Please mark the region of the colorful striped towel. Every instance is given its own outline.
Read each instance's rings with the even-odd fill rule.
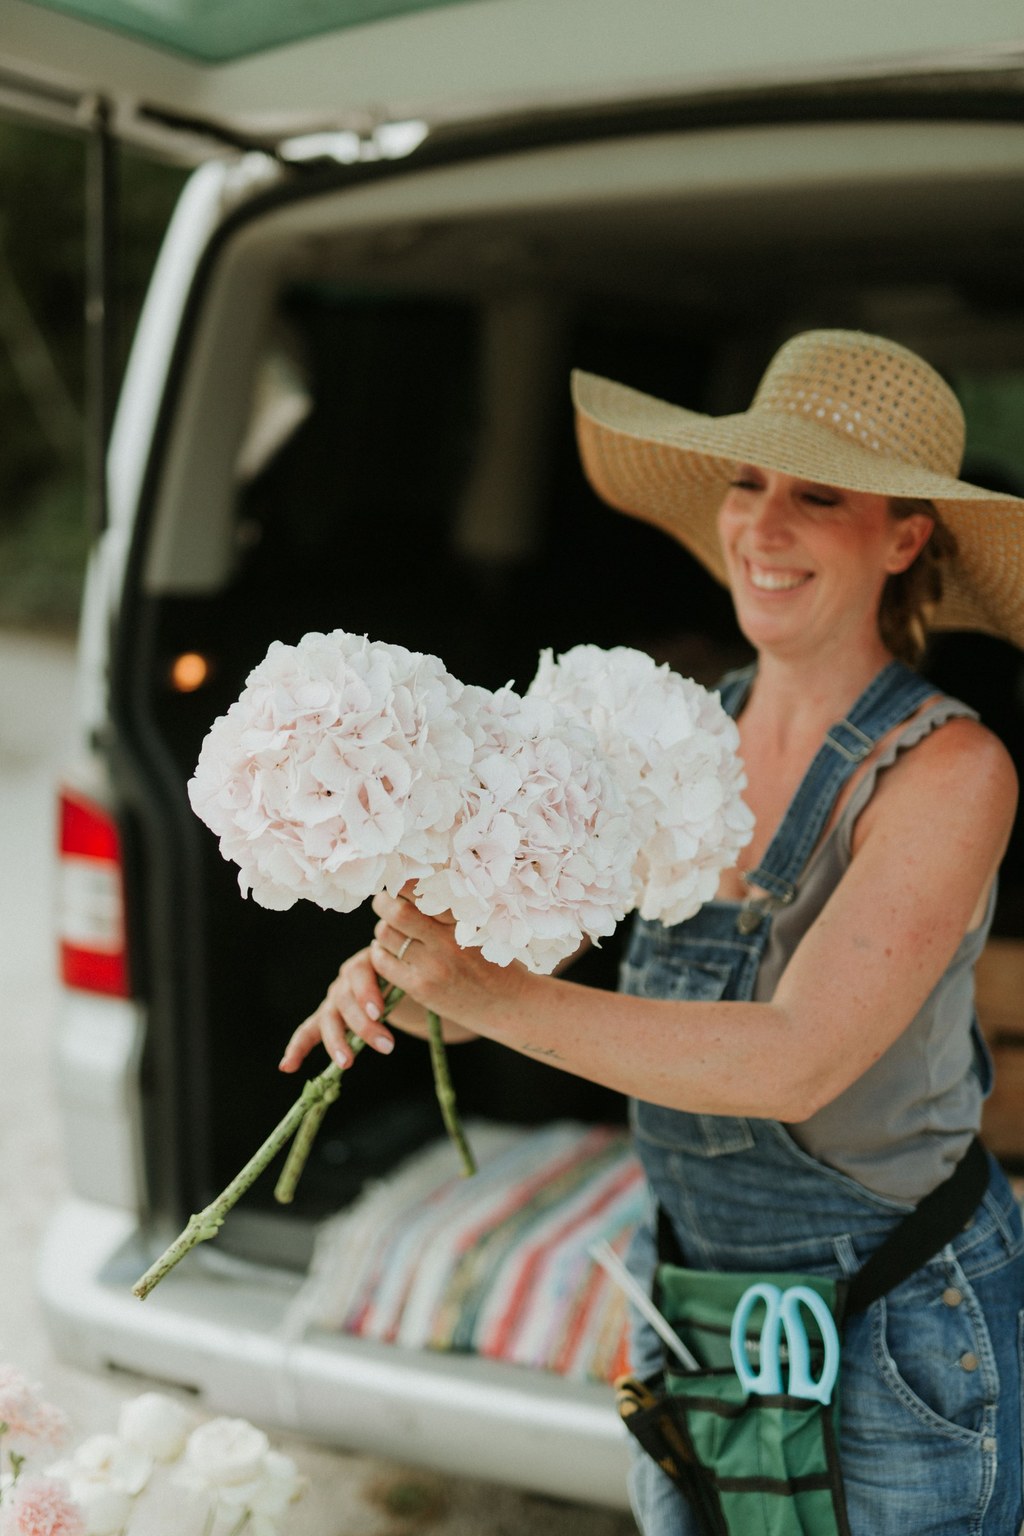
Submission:
[[[468,1180],[454,1171],[449,1142],[432,1143],[385,1181],[368,1190],[353,1207],[321,1226],[303,1304],[307,1320],[322,1327],[407,1347],[469,1352],[580,1378],[609,1380],[625,1369],[626,1306],[621,1292],[588,1254],[589,1245],[603,1239],[622,1255],[642,1212],[644,1185],[640,1168],[622,1128],[560,1122],[529,1130],[478,1122],[467,1127],[480,1170]]]

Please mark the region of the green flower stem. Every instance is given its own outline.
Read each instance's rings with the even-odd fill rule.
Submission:
[[[337,1099],[341,1088],[342,1070],[335,1065],[335,1074],[318,1099],[311,1104],[302,1119],[274,1191],[274,1197],[279,1203],[286,1204],[291,1202],[323,1119],[332,1103]],[[358,1053],[367,1043],[361,1038],[348,1031],[346,1038],[347,1043],[354,1052]]]
[[[294,1143],[275,1191],[276,1199],[287,1203],[292,1196],[327,1108],[339,1095],[342,1069],[334,1062],[305,1084],[298,1099],[251,1158],[228,1185],[203,1211],[192,1215],[183,1230],[133,1286],[133,1294],[144,1300],[162,1279],[199,1243],[216,1237],[228,1213],[293,1137]],[[476,1173],[476,1165],[459,1118],[438,1015],[430,1011],[428,1018],[430,1052],[437,1098],[448,1133],[460,1155],[465,1174]],[[394,986],[385,995],[384,1019],[405,993]],[[357,1053],[366,1042],[349,1032],[346,1040]]]
[[[332,1091],[336,1094],[335,1082],[342,1070],[332,1062],[319,1076],[306,1082],[300,1096],[257,1151],[228,1185],[202,1212],[193,1215],[183,1230],[133,1287],[133,1293],[141,1299],[145,1298],[176,1264],[197,1244],[215,1238],[227,1214],[294,1135],[311,1107]]]
[[[274,1192],[275,1198],[279,1203],[290,1204],[325,1114],[340,1092],[341,1078],[340,1070],[338,1077],[331,1083],[320,1098],[308,1110],[301,1123]],[[391,1011],[404,995],[404,990],[392,984],[383,994],[384,1004],[382,1020],[386,1021]],[[366,1042],[348,1031],[346,1038],[348,1044],[357,1054]],[[384,983],[379,976],[378,981],[383,990]]]
[[[428,1011],[428,1025],[430,1052],[436,1095],[447,1131],[460,1156],[464,1174],[469,1177],[477,1172],[476,1163],[463,1129],[456,1105],[456,1098],[449,1071],[440,1018],[435,1012]]]
[[[279,1191],[287,1173],[291,1180],[291,1197],[326,1109],[338,1097],[342,1069],[332,1062],[324,1071],[304,1085],[301,1095],[253,1156],[215,1200],[201,1212],[192,1216],[184,1229],[133,1287],[133,1293],[141,1299],[145,1298],[167,1273],[197,1244],[216,1237],[226,1216],[293,1136],[302,1144],[293,1150],[278,1186]],[[385,994],[384,1019],[405,993],[393,985]],[[357,1053],[365,1042],[350,1032],[346,1037],[349,1044]]]

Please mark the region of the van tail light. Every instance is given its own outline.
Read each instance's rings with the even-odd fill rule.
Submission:
[[[117,825],[108,810],[65,786],[59,795],[59,890],[57,918],[61,981],[71,987],[118,997],[130,997],[125,931],[121,845]]]

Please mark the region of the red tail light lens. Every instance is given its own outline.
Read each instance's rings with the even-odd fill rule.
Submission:
[[[131,996],[125,937],[123,883],[120,837],[114,819],[102,806],[65,787],[59,799],[59,880],[58,925],[61,979],[66,986],[119,997]]]

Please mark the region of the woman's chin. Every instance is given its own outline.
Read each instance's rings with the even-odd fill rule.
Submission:
[[[737,622],[746,640],[757,650],[777,651],[781,654],[798,653],[814,647],[814,637],[805,617],[788,612],[772,611],[751,611],[748,607],[737,611]]]

